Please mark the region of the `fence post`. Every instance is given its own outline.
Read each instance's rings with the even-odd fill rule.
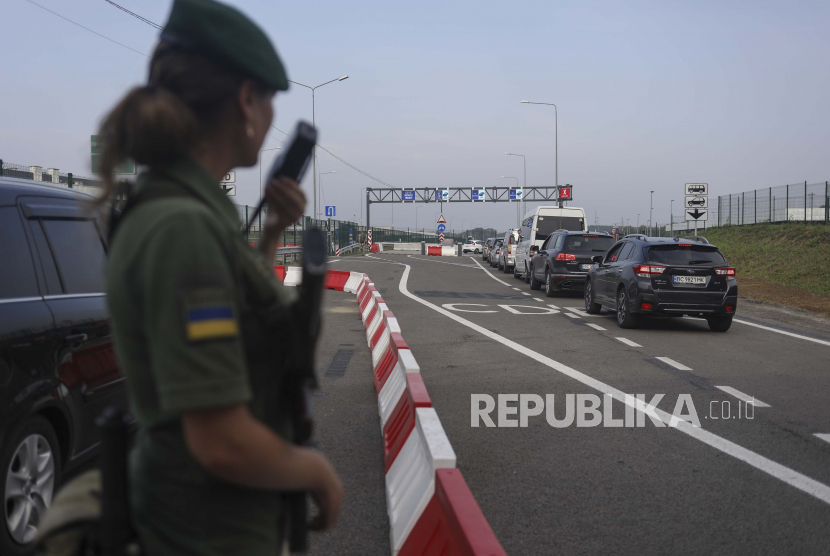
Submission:
[[[73,179],[73,175],[71,172],[67,174],[67,180],[68,188],[71,189],[73,188],[74,181]]]
[[[245,205],[245,219],[246,239],[246,243],[250,242],[249,241],[249,234],[248,217],[248,207],[249,206]]]
[[[718,227],[721,227],[721,196],[718,196]]]
[[[789,184],[787,184],[786,187],[786,191],[785,210],[785,221],[789,221]]]
[[[806,225],[807,219],[807,182],[805,179],[804,186],[804,221]],[[811,221],[812,219],[812,208],[811,210]]]
[[[754,204],[754,224],[757,224],[757,190],[754,190],[753,194]]]
[[[772,201],[771,186],[769,189],[769,213],[770,217],[769,218],[769,223],[773,223],[773,210]]]
[[[828,180],[825,183],[825,222],[827,225],[830,215],[830,191],[828,191]]]
[[[726,225],[731,225],[731,215],[732,217],[731,204],[732,196],[730,193],[729,198],[729,211],[728,224]]]
[[[4,174],[3,169],[3,161],[4,160],[0,159],[0,176],[1,178]]]

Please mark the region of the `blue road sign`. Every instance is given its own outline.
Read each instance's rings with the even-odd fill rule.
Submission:
[[[471,192],[471,197],[472,201],[485,201],[486,195],[485,189],[481,188],[473,188]]]
[[[511,188],[509,194],[509,199],[512,200],[522,200],[523,198],[523,189],[521,188]]]
[[[353,242],[353,229],[351,228],[349,228],[349,243],[352,244]]]
[[[436,201],[448,201],[449,199],[449,190],[447,189],[436,189]]]
[[[444,224],[438,224],[437,228],[438,232],[444,232],[446,229],[446,225]]]
[[[336,207],[334,206],[325,206],[325,216],[328,217],[335,217],[336,213]]]
[[[415,202],[416,198],[415,191],[413,190],[402,190],[401,194],[401,198],[403,202]]]

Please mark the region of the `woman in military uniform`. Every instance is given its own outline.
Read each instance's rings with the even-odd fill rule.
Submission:
[[[249,247],[241,235],[238,214],[218,183],[233,167],[254,165],[273,116],[272,97],[289,86],[279,57],[264,32],[239,11],[210,0],[176,0],[151,61],[148,84],[131,90],[103,121],[100,133],[106,143],[100,166],[111,198],[114,194],[113,169],[128,157],[147,169],[137,179],[125,213],[111,236],[108,293],[118,359],[128,383],[132,410],[140,426],[130,463],[130,494],[133,524],[148,554],[276,555],[284,548],[285,512],[281,491],[309,490],[320,510],[312,528],[330,527],[335,521],[344,492],[333,468],[319,452],[290,443],[290,422],[280,401],[281,359],[293,349],[286,335],[273,334],[269,324],[284,318],[289,297],[272,273],[275,247],[281,232],[303,214],[305,198],[297,183],[289,180],[272,181],[264,188],[270,209],[257,249]]]

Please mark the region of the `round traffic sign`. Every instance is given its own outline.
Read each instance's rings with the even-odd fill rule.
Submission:
[[[444,224],[439,224],[437,227],[438,232],[444,232],[446,229],[446,225]]]

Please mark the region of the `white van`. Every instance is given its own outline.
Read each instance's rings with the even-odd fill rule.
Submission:
[[[516,249],[513,273],[516,278],[527,278],[527,270],[529,266],[529,254],[532,246],[540,247],[546,238],[556,230],[563,229],[570,231],[588,231],[585,213],[582,208],[575,207],[539,206],[528,212],[522,220],[520,229],[521,237]]]

